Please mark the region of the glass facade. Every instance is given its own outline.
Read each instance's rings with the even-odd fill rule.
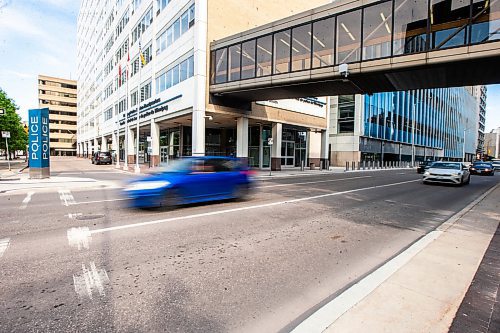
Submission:
[[[401,55],[489,42],[500,40],[500,1],[478,0],[389,0],[319,19],[313,22],[299,25],[212,51],[211,58],[211,83],[215,84],[238,80],[331,66],[346,63],[352,63]]]
[[[442,149],[445,157],[452,158],[461,158],[463,154],[464,142],[464,131],[465,129],[466,142],[470,142],[471,146],[466,148],[467,151],[475,151],[475,128],[477,101],[473,95],[465,88],[441,88],[403,92],[380,93],[364,96],[364,136],[404,144],[413,144],[419,146],[438,149]]]

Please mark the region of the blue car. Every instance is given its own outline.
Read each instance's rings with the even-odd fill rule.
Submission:
[[[175,161],[168,167],[155,173],[133,181],[123,190],[124,197],[129,198],[130,206],[137,208],[172,206],[216,200],[221,200],[237,198],[241,199],[248,195],[253,181],[251,172],[239,159],[227,157],[217,157],[206,156],[202,157],[190,157]]]

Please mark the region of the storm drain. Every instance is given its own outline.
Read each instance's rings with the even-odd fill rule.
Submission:
[[[77,220],[93,220],[103,218],[106,216],[103,214],[95,214],[91,215],[87,214],[81,214],[83,215],[78,215],[74,218]]]

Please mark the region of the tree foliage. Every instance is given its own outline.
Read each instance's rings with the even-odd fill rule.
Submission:
[[[11,136],[8,140],[9,148],[10,151],[21,150],[25,151],[28,144],[28,136],[25,131],[22,123],[21,118],[17,113],[18,108],[13,100],[9,98],[5,92],[0,88],[0,109],[4,109],[5,111],[4,115],[0,115],[0,131],[9,131]],[[0,149],[5,149],[5,139],[2,138],[0,141]]]

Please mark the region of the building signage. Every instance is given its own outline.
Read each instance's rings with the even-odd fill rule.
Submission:
[[[160,98],[158,98],[150,102],[144,104],[140,106],[140,116],[139,114],[140,119],[146,118],[157,113],[170,110],[169,109],[168,103],[178,99],[182,97],[182,95],[179,95],[162,102]],[[127,120],[129,123],[137,121],[137,108],[136,108],[126,113],[120,121],[120,126],[124,126]],[[125,116],[127,119],[126,121]]]
[[[50,150],[49,127],[49,111],[48,107],[43,109],[35,109],[29,110],[29,156],[30,178],[45,178],[50,176]]]
[[[10,132],[8,131],[2,131],[1,134],[3,138],[10,138]]]

